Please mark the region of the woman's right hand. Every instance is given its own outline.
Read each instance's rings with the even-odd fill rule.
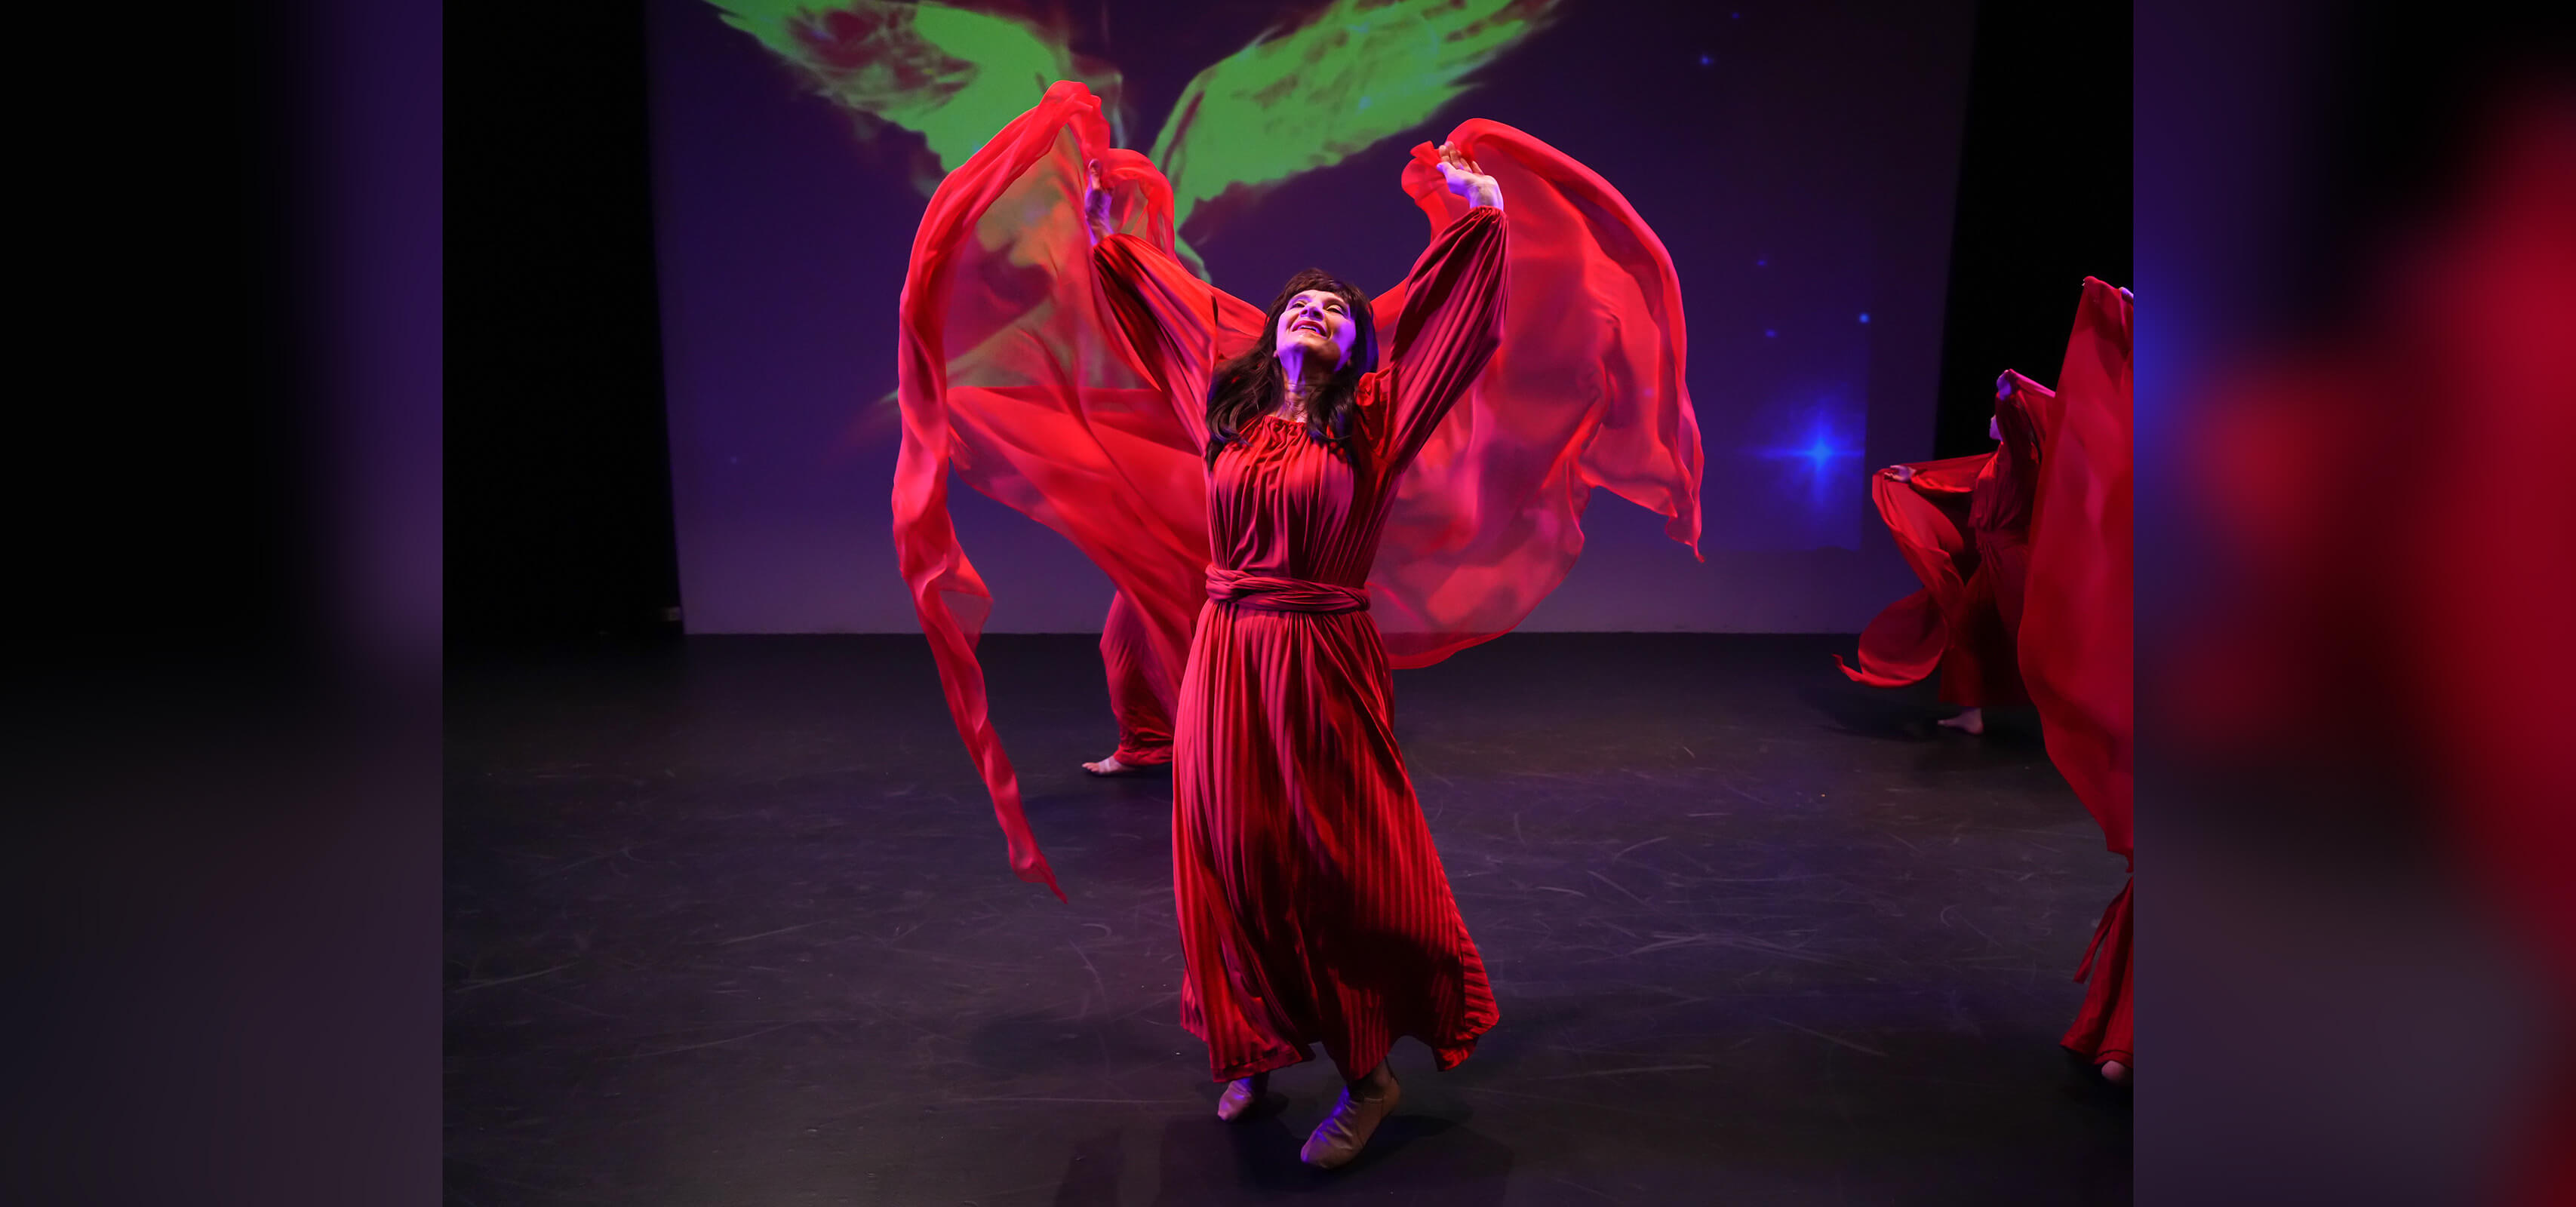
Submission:
[[[1914,475],[1913,466],[1900,464],[1888,467],[1882,471],[1901,483],[1909,482]]]
[[[1444,178],[1450,191],[1466,199],[1471,207],[1488,206],[1501,209],[1502,198],[1498,183],[1492,176],[1486,174],[1453,143],[1443,142],[1438,148],[1439,160],[1437,168]]]
[[[1087,165],[1086,187],[1083,206],[1085,223],[1091,243],[1095,246],[1114,231],[1110,216],[1111,194],[1101,183],[1100,163],[1093,161]]]

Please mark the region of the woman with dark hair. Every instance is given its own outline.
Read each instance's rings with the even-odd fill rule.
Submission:
[[[1666,534],[1696,550],[1702,458],[1687,376],[1680,282],[1661,240],[1608,181],[1531,134],[1481,118],[1412,148],[1399,183],[1428,221],[1429,246],[1407,277],[1373,298],[1321,274],[1293,281],[1266,311],[1202,281],[1177,260],[1172,184],[1145,155],[1115,147],[1101,102],[1080,82],[1061,81],[942,181],[922,215],[902,293],[897,389],[904,425],[892,496],[895,545],[952,717],[986,787],[1016,874],[1055,889],[993,719],[976,645],[993,598],[948,512],[948,488],[960,482],[1066,536],[1116,587],[1101,645],[1121,741],[1112,774],[1174,753],[1173,868],[1184,959],[1183,1022],[1207,1041],[1224,1119],[1260,1102],[1267,1072],[1309,1059],[1320,1042],[1351,1087],[1305,1148],[1324,1167],[1349,1161],[1397,1100],[1384,1057],[1398,1036],[1421,1038],[1444,1069],[1468,1057],[1497,1012],[1391,734],[1390,667],[1423,667],[1514,629],[1568,573],[1581,549],[1584,506],[1598,486],[1667,517]],[[1505,278],[1522,297],[1546,302],[1505,313]],[[1515,194],[1507,241],[1498,175]]]
[[[1368,576],[1401,474],[1494,354],[1503,315],[1505,231],[1499,187],[1453,146],[1442,145],[1439,173],[1473,207],[1446,228],[1412,269],[1401,326],[1387,334],[1383,369],[1369,299],[1356,287],[1312,269],[1291,279],[1267,308],[1256,343],[1219,363],[1212,288],[1144,239],[1109,232],[1107,192],[1095,181],[1086,201],[1101,307],[1135,367],[1178,408],[1202,407],[1211,563],[1174,714],[1174,881],[1184,945],[1183,1022],[1209,1044],[1214,1075],[1228,1081],[1217,1114],[1236,1120],[1261,1099],[1269,1071],[1306,1061],[1320,1042],[1348,1084],[1337,1106],[1305,1143],[1303,1160],[1328,1169],[1350,1161],[1401,1096],[1384,1058],[1397,1036],[1421,1038],[1444,1070],[1465,1059],[1498,1018],[1486,974],[1456,907],[1392,734],[1389,660],[1369,614]]]

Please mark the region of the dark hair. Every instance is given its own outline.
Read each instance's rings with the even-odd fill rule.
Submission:
[[[1351,351],[1309,407],[1305,418],[1310,437],[1329,446],[1345,445],[1355,416],[1358,381],[1375,367],[1377,355],[1376,335],[1368,298],[1360,289],[1313,268],[1294,275],[1267,308],[1261,337],[1256,344],[1219,367],[1212,380],[1205,410],[1209,436],[1205,456],[1211,467],[1223,446],[1241,439],[1241,429],[1276,410],[1286,385],[1277,357],[1277,323],[1290,301],[1305,290],[1320,289],[1339,295],[1347,305],[1355,330]]]
[[[2011,501],[2001,505],[2009,511],[2017,508],[2026,521],[2039,483],[2039,436],[2027,393],[2016,387],[2009,398],[1997,399],[1994,415],[2000,444],[1994,456],[1993,471],[2004,496]]]
[[[2017,386],[2010,398],[1997,400],[1995,411],[1996,427],[2007,455],[2017,462],[2026,465],[2036,465],[2039,453],[2039,434],[2026,397]]]

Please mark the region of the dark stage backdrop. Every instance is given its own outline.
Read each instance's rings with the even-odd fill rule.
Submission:
[[[1408,148],[1476,115],[1519,126],[1584,161],[1621,189],[1669,245],[1684,289],[1691,336],[1689,378],[1706,445],[1706,565],[1661,535],[1659,517],[1598,491],[1581,564],[1525,627],[1542,630],[1851,631],[1914,585],[1866,504],[1869,467],[1932,455],[1974,7],[1969,0],[1735,4],[1118,0],[963,8],[853,0],[649,0],[649,57],[655,219],[677,555],[688,630],[700,632],[909,632],[916,624],[889,542],[896,304],[909,242],[931,185],[1056,77],[1082,78],[1115,101],[1119,144],[1149,151],[1192,78],[1209,72],[1197,146],[1177,182],[1188,204],[1181,231],[1221,287],[1259,301],[1294,269],[1317,264],[1376,289],[1396,282],[1425,241],[1424,223],[1396,184]],[[963,541],[995,589],[992,631],[1096,630],[1111,588],[1066,540],[963,489],[952,495]],[[1301,41],[1338,39],[1325,73],[1295,69]],[[1364,146],[1309,156],[1318,128]]]

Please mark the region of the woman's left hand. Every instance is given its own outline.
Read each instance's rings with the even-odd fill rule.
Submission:
[[[1437,166],[1452,192],[1466,199],[1471,206],[1489,206],[1500,209],[1503,204],[1499,185],[1492,176],[1483,174],[1469,158],[1453,144],[1445,142],[1439,146],[1440,162]]]
[[[1112,198],[1110,191],[1102,183],[1101,166],[1096,160],[1086,165],[1086,186],[1084,198],[1084,218],[1090,241],[1094,247],[1115,230],[1110,213]]]

